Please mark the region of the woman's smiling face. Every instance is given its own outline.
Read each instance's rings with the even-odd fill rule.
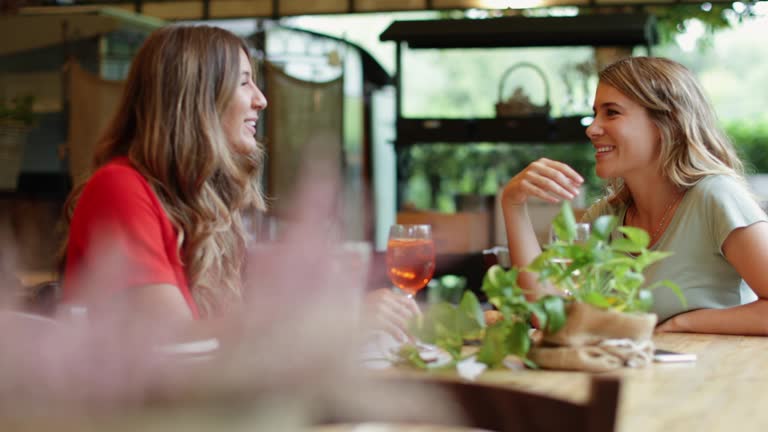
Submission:
[[[651,169],[655,172],[658,167],[660,144],[660,135],[647,110],[642,106],[609,85],[600,82],[597,89],[594,108],[594,121],[585,131],[595,148],[596,168],[597,175],[602,178],[624,178]]]
[[[241,51],[240,56],[239,81],[232,99],[222,115],[221,120],[224,132],[231,147],[235,152],[246,154],[253,152],[257,147],[257,142],[255,136],[259,113],[267,107],[267,100],[259,88],[255,85],[250,61],[246,53]]]

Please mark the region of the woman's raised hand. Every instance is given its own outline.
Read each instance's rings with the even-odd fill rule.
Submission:
[[[520,205],[525,203],[532,195],[548,202],[555,203],[565,200],[572,200],[579,192],[579,188],[584,182],[583,178],[569,166],[560,162],[544,158],[541,158],[529,164],[526,168],[511,179],[504,188],[502,195],[502,205]]]

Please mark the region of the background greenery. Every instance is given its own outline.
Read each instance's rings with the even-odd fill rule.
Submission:
[[[683,4],[671,7],[647,6],[659,19],[663,43],[650,54],[668,57],[684,64],[697,75],[721,118],[723,127],[731,137],[751,173],[768,173],[768,92],[764,91],[768,76],[768,53],[763,45],[768,38],[768,1],[755,5],[741,3],[725,4]],[[404,114],[411,117],[492,117],[497,99],[499,79],[507,68],[521,61],[531,62],[545,70],[551,90],[550,99],[552,116],[591,113],[591,99],[596,83],[595,74],[586,74],[593,50],[587,47],[570,48],[532,48],[469,50],[406,50],[403,81],[405,97]],[[411,161],[410,174],[403,202],[419,208],[455,211],[454,195],[468,192],[490,194],[531,161],[541,157],[555,158],[572,164],[588,179],[588,200],[599,192],[602,186],[594,174],[594,163],[591,147],[585,137],[583,144],[566,145],[469,143],[462,145],[440,143],[415,147],[410,151]],[[303,17],[295,19],[291,24],[348,38],[369,50],[390,72],[394,72],[394,44],[380,42],[377,37],[393,20],[440,18],[436,11],[405,14],[370,14],[345,17]],[[516,87],[522,87],[537,105],[545,98],[541,78],[529,71],[521,70],[511,76],[506,90],[509,94]],[[555,8],[550,10],[528,10],[526,14],[573,13],[573,8]],[[473,11],[475,18],[498,16],[502,12]],[[634,55],[648,55],[644,48],[638,48]],[[468,13],[456,12],[449,16],[458,18]]]
[[[764,120],[743,120],[730,122],[725,125],[725,130],[735,144],[740,155],[745,163],[745,168],[748,174],[759,173],[768,173],[768,121]]]

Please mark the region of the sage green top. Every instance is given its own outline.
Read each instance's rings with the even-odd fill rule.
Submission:
[[[713,175],[704,178],[687,192],[681,201],[668,226],[651,250],[672,251],[673,255],[648,267],[644,274],[647,286],[659,280],[670,280],[679,285],[687,302],[687,308],[683,307],[677,296],[667,287],[659,287],[654,290],[654,304],[652,310],[658,315],[659,323],[679,313],[702,308],[726,308],[751,302],[757,299],[753,291],[745,284],[737,271],[726,259],[722,251],[722,245],[732,230],[768,220],[765,213],[754,200],[748,190],[735,178],[725,175]],[[584,216],[585,222],[591,222],[599,216],[605,214],[613,214],[624,220],[627,208],[625,204],[611,205],[604,199],[591,207]],[[622,235],[616,231],[613,236]]]

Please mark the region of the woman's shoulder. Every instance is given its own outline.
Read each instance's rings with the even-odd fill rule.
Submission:
[[[94,172],[89,181],[103,178],[110,179],[114,178],[143,179],[143,177],[139,171],[133,166],[128,158],[124,156],[113,158],[113,159],[100,167]]]
[[[726,196],[742,196],[746,197],[750,196],[749,190],[744,181],[737,177],[723,174],[709,175],[701,179],[693,186],[689,192],[694,196],[704,199]]]
[[[123,192],[131,190],[143,191],[147,190],[149,184],[137,169],[133,167],[127,157],[118,157],[113,159],[101,167],[97,169],[88,181],[85,187],[85,191]]]
[[[139,171],[131,165],[130,161],[124,157],[118,157],[98,168],[84,186],[81,196],[78,201],[78,206],[82,203],[90,203],[94,206],[101,208],[107,207],[112,208],[120,208],[133,207],[138,205],[147,206],[147,208],[154,208],[159,206],[157,199],[149,183]]]

